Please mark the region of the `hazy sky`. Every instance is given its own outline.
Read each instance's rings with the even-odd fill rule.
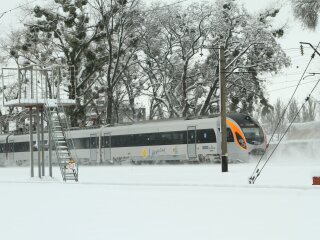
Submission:
[[[281,39],[278,40],[287,54],[291,57],[292,63],[292,67],[283,70],[282,73],[274,76],[264,76],[267,80],[267,88],[271,102],[274,103],[277,98],[281,98],[285,101],[289,99],[294,89],[294,87],[298,82],[310,58],[311,51],[308,51],[308,47],[306,47],[305,56],[300,56],[299,43],[301,41],[309,42],[315,45],[320,41],[319,28],[314,31],[303,29],[299,23],[293,19],[292,13],[289,0],[237,0],[238,2],[243,4],[248,9],[250,13],[255,14],[266,7],[275,6],[282,6],[281,10],[277,18],[277,25],[282,26],[286,24],[285,36]],[[16,27],[18,19],[21,18],[21,14],[19,14],[19,10],[14,10],[3,15],[0,21],[0,26],[2,30],[0,34],[2,36],[11,29]],[[298,91],[297,95],[300,102],[305,98],[313,87],[320,75],[307,77],[303,81],[305,84]],[[34,2],[34,0],[11,0],[9,1],[2,1],[0,7],[0,14],[16,7],[20,4],[24,4]],[[308,72],[320,72],[320,56],[316,56],[309,68]],[[320,85],[314,94],[320,101]],[[170,3],[179,1],[181,0],[161,0]],[[37,2],[45,2],[45,0],[37,0]]]

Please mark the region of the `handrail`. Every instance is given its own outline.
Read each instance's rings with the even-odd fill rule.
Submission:
[[[63,131],[65,135],[65,138],[69,140],[65,142],[67,143],[69,149],[73,149],[73,150],[75,157],[77,171],[77,178],[78,176],[78,167],[79,163],[76,149],[74,145],[74,142],[72,136],[69,135],[70,130],[70,126],[68,121],[67,116],[65,112],[63,104],[62,105],[59,97],[57,100],[57,106],[62,109],[62,112],[64,116],[66,127],[66,131]],[[58,117],[60,121],[61,119],[58,113]],[[70,153],[71,155],[71,152]]]
[[[64,170],[62,166],[61,159],[58,150],[57,146],[56,141],[54,141],[55,137],[56,137],[56,133],[53,128],[52,123],[52,115],[51,115],[49,103],[45,97],[45,110],[47,117],[47,122],[49,129],[50,127],[51,133],[51,142],[54,142],[55,147],[54,149],[55,149],[56,154],[58,162],[59,167],[62,175],[63,177],[64,182],[65,180],[65,174]]]

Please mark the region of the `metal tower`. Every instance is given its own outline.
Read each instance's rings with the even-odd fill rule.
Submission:
[[[56,151],[56,156],[61,172],[64,181],[71,180],[78,181],[78,169],[77,158],[72,138],[69,132],[69,126],[68,119],[65,113],[65,107],[75,105],[77,100],[68,98],[71,96],[76,96],[75,93],[70,93],[68,87],[71,81],[75,81],[75,76],[72,76],[75,72],[73,67],[67,66],[56,66],[29,65],[20,65],[16,68],[3,68],[2,72],[3,106],[21,108],[21,110],[29,111],[29,118],[30,122],[29,126],[30,140],[29,151],[30,149],[30,171],[31,177],[34,177],[34,160],[36,158],[38,165],[38,178],[45,176],[45,150],[47,149],[49,176],[52,177],[52,151]],[[36,133],[33,132],[33,125],[36,125]],[[36,157],[33,155],[37,152]],[[46,130],[45,127],[45,120],[46,122]],[[36,137],[36,142],[33,141]]]

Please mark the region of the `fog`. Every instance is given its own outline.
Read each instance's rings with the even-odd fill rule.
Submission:
[[[289,167],[293,164],[296,166],[298,165],[302,167],[306,165],[313,166],[319,165],[320,161],[320,131],[316,130],[320,128],[320,121],[313,121],[315,122],[298,123],[294,123],[290,128],[288,132],[280,143],[277,141],[271,141],[266,153],[263,157],[261,161],[263,162],[268,161],[266,165],[285,165]],[[320,175],[320,169],[316,168],[311,174],[316,175]]]

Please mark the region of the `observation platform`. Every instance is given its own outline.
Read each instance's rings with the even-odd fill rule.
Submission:
[[[75,88],[73,88],[73,93],[70,92],[70,87],[71,83],[76,81],[75,72],[73,66],[57,66],[27,65],[18,65],[18,68],[2,68],[2,85],[3,93],[2,91],[3,106],[12,107],[24,107],[28,108],[33,107],[37,107],[41,108],[46,107],[57,107],[58,105],[67,106],[76,105],[76,95]],[[75,99],[70,99],[70,95],[74,98]]]
[[[36,126],[36,133],[38,168],[38,174],[39,178],[45,175],[45,143],[44,133],[45,119],[48,130],[48,156],[49,174],[52,178],[52,146],[55,146],[55,150],[64,182],[65,180],[78,180],[78,168],[75,161],[73,166],[71,175],[66,171],[71,159],[78,159],[72,156],[67,139],[70,139],[67,133],[69,129],[68,118],[65,112],[64,107],[76,105],[76,80],[75,69],[73,66],[55,65],[50,66],[44,65],[34,65],[26,63],[15,68],[2,68],[2,90],[1,94],[3,102],[3,106],[10,107],[27,108],[29,116],[29,140],[31,177],[34,177],[34,161],[33,126]],[[15,121],[25,121],[25,119],[19,119],[18,115],[13,117]],[[17,110],[21,113],[21,108]]]

